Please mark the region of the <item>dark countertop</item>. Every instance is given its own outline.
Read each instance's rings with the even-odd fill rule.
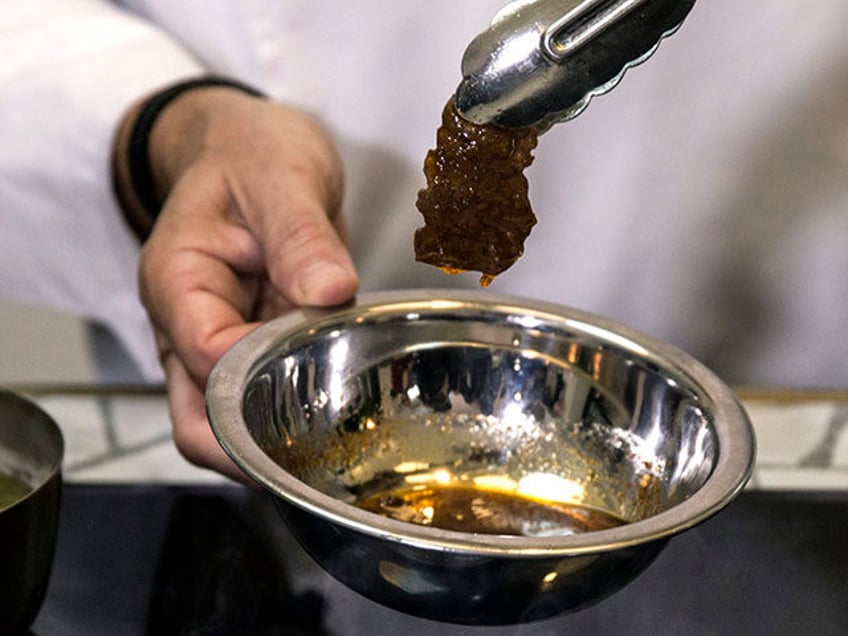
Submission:
[[[594,606],[571,615],[522,626],[490,628],[454,626],[407,616],[369,602],[323,573],[299,547],[284,528],[267,496],[229,485],[183,486],[143,485],[112,486],[70,484],[65,487],[56,556],[47,597],[32,630],[38,636],[169,634],[310,635],[452,635],[667,634],[773,635],[788,634],[840,635],[848,633],[848,492],[745,492],[725,510],[704,524],[672,540],[648,570],[620,592]]]

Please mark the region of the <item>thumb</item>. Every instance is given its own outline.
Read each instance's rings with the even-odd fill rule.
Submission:
[[[358,278],[353,262],[337,228],[317,201],[288,199],[286,207],[277,214],[268,215],[261,239],[265,253],[267,269],[272,285],[295,305],[322,306],[338,304],[348,300],[354,295],[358,287]]]

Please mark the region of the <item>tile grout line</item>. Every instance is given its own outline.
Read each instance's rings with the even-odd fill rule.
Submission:
[[[104,427],[104,432],[107,443],[108,451],[120,451],[120,446],[114,421],[114,410],[111,396],[97,396],[97,405],[103,419]]]
[[[832,415],[828,423],[826,432],[817,446],[798,462],[798,467],[833,468],[834,459],[838,440],[843,430],[848,424],[848,407],[843,406],[836,409]]]
[[[134,455],[140,454],[164,443],[170,443],[172,438],[169,434],[163,434],[157,437],[135,445],[116,448],[96,456],[85,459],[74,464],[69,465],[65,470],[72,475],[74,472],[91,468],[105,465],[112,461],[122,459]]]

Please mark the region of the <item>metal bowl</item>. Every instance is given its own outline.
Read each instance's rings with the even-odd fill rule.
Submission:
[[[47,414],[26,399],[6,391],[0,391],[0,515],[0,634],[21,634],[33,621],[44,599],[54,554],[59,512],[61,483],[61,466],[64,450],[63,438],[57,425]]]
[[[710,371],[680,350],[602,318],[559,306],[478,292],[423,291],[365,295],[349,306],[328,311],[299,310],[258,328],[233,347],[213,370],[206,393],[210,423],[223,448],[244,471],[273,494],[286,524],[322,567],[350,587],[373,600],[411,614],[463,624],[502,624],[532,621],[584,607],[625,586],[654,559],[669,538],[713,516],[743,488],[753,467],[754,439],[750,423],[731,391]],[[471,493],[470,508],[454,516],[455,525],[434,527],[434,505],[411,508],[397,490]],[[618,517],[625,524],[583,533],[560,524],[547,513],[573,506]],[[519,534],[487,534],[461,524],[473,517]],[[518,503],[514,506],[488,505],[492,493]],[[377,501],[384,515],[358,507],[365,500]],[[525,511],[527,501],[543,510]]]

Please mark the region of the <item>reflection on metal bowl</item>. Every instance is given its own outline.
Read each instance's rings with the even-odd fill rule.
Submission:
[[[222,358],[209,380],[207,404],[211,425],[223,447],[245,472],[274,494],[283,518],[307,550],[328,572],[369,598],[411,614],[465,624],[501,624],[533,621],[588,605],[623,587],[650,563],[668,539],[714,515],[740,491],[751,472],[755,443],[748,419],[730,390],[706,368],[679,350],[604,319],[559,306],[478,292],[423,291],[364,295],[349,306],[325,311],[299,310],[254,330]],[[557,522],[559,513],[619,519],[597,530]],[[437,524],[444,489],[462,490],[471,494]],[[386,514],[363,510],[361,502],[376,500]],[[512,518],[533,507],[533,518]],[[410,508],[413,498],[427,504]]]
[[[48,415],[26,399],[5,391],[0,391],[0,474],[3,478],[0,484],[6,491],[5,496],[0,493],[0,634],[21,634],[33,621],[44,599],[52,563],[57,532],[61,484],[61,466],[64,450],[63,438],[57,425]]]

